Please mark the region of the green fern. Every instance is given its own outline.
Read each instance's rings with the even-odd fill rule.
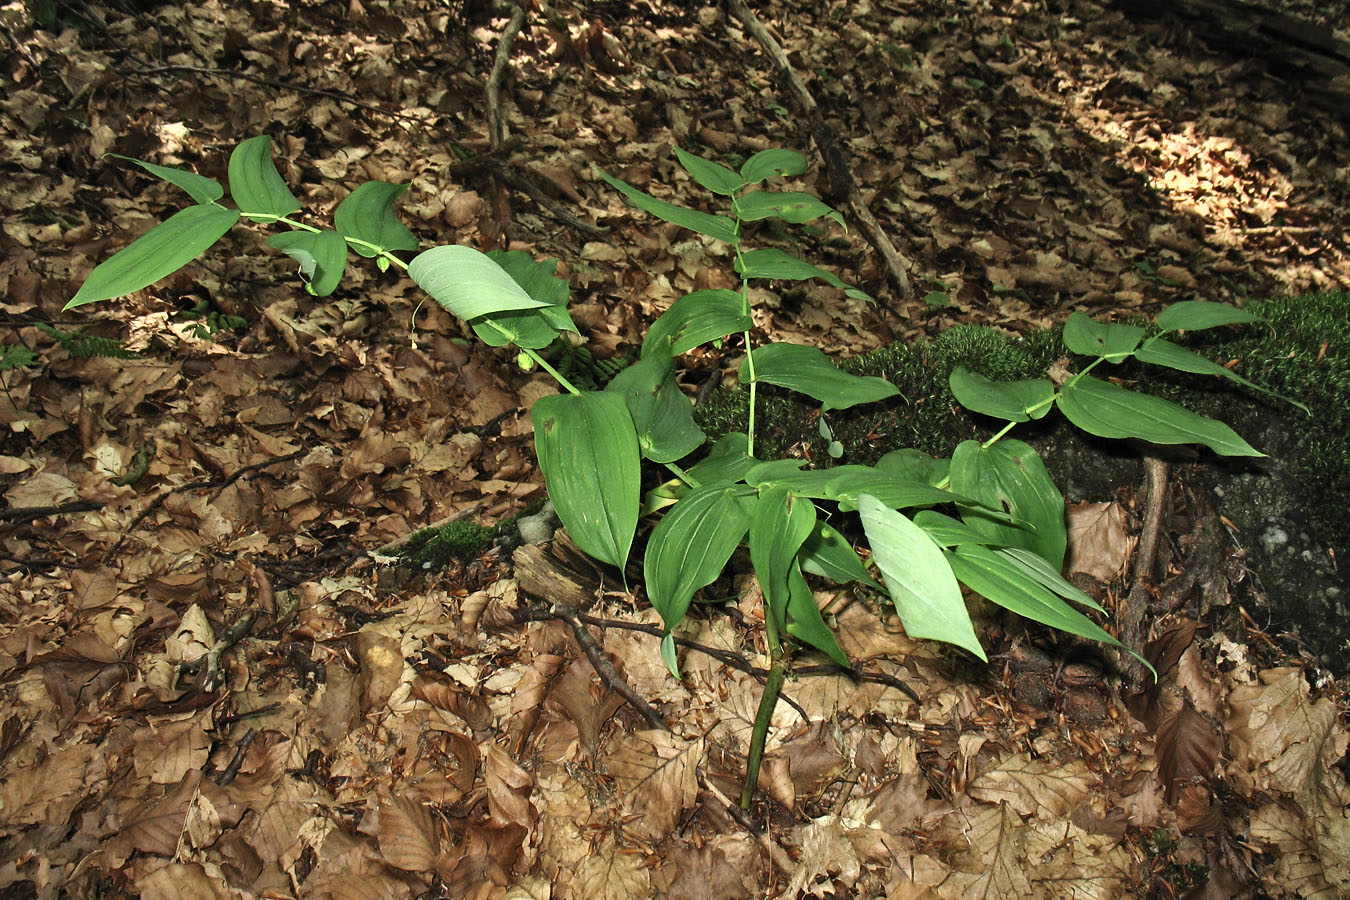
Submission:
[[[45,334],[59,342],[72,356],[83,359],[93,358],[140,359],[144,354],[126,349],[122,341],[89,334],[64,332],[46,323],[37,323],[36,327]]]
[[[21,344],[5,345],[0,352],[0,371],[30,366],[36,361],[36,353],[31,349]]]

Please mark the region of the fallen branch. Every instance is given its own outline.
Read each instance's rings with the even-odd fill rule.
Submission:
[[[727,0],[727,9],[760,44],[777,70],[780,79],[810,122],[815,141],[825,161],[832,197],[843,200],[851,217],[882,258],[891,285],[902,295],[908,295],[911,289],[908,272],[913,264],[897,251],[882,227],[868,209],[854,180],[832,129],[825,120],[813,98],[793,69],[783,49],[743,0]]]

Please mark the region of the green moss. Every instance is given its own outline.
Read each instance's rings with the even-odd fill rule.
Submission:
[[[1350,291],[1279,298],[1251,303],[1246,307],[1268,319],[1270,328],[1253,327],[1236,337],[1219,335],[1194,349],[1226,363],[1233,360],[1235,370],[1259,385],[1306,403],[1312,414],[1299,422],[1307,427],[1309,450],[1304,462],[1307,478],[1306,497],[1316,499],[1317,508],[1334,511],[1335,521],[1317,524],[1331,525],[1343,536],[1348,529],[1342,512],[1350,503],[1350,374]]]
[[[466,563],[480,554],[490,546],[497,528],[480,525],[468,519],[457,519],[438,528],[427,528],[414,533],[406,544],[399,549],[398,555],[414,568],[427,569],[438,569],[452,562]]]

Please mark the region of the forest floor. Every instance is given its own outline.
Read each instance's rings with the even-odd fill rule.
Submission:
[[[502,24],[471,3],[335,2],[164,5],[136,11],[39,0],[0,9],[10,47],[0,149],[0,303],[6,318],[0,480],[0,897],[578,898],[1350,897],[1346,685],[1289,642],[1264,633],[1239,600],[1240,553],[1197,538],[1188,509],[1168,516],[1171,570],[1135,586],[1126,579],[1144,493],[1101,498],[1090,556],[1108,609],[1138,592],[1173,603],[1145,625],[1159,686],[1123,683],[1094,651],[982,614],[989,667],[906,637],[895,620],[861,598],[837,611],[840,643],[868,679],[828,672],[791,679],[775,717],[758,796],[747,814],[735,807],[764,664],[754,589],[693,617],[679,682],[661,664],[654,613],[614,575],[585,566],[556,541],[417,572],[377,562],[379,549],[448,516],[495,522],[542,498],[527,407],[553,387],[489,347],[397,273],[352,264],[339,291],[317,300],[251,229],[238,229],[197,265],[128,298],[61,312],[89,269],[184,201],[111,152],[223,178],[229,150],[243,138],[271,134],[280,170],[318,223],[361,181],[411,183],[398,208],[423,243],[518,249],[561,260],[574,318],[599,358],[630,353],[653,317],[686,291],[727,282],[732,260],[717,247],[632,209],[598,177],[601,168],[653,193],[698,206],[706,198],[674,162],[675,145],[730,162],[771,146],[817,154],[759,47],[715,5],[543,1],[526,19],[501,96],[513,151],[490,166],[485,89]],[[894,292],[857,229],[755,236],[801,252],[879,299],[874,307],[812,282],[755,290],[757,335],[849,355],[970,322],[1025,334],[1083,310],[1102,317],[1150,316],[1177,299],[1226,301],[1350,287],[1350,148],[1345,119],[1303,103],[1300,85],[1165,23],[1136,22],[1096,1],[772,0],[757,5],[833,125],[865,199],[913,267],[910,293]],[[652,728],[598,675],[582,645],[609,662],[670,728]],[[513,185],[524,177],[597,232],[565,224]],[[586,623],[554,617],[547,593],[578,589]],[[76,333],[122,341],[135,358],[92,355]],[[1191,591],[1183,587],[1203,544],[1208,569]],[[822,193],[818,166],[792,186]]]

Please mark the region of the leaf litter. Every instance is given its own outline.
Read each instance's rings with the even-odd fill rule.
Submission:
[[[755,809],[747,820],[732,809],[759,690],[755,677],[715,655],[686,649],[684,682],[667,677],[646,627],[656,618],[593,569],[576,575],[591,592],[591,640],[673,730],[649,728],[600,675],[567,625],[521,615],[550,599],[524,592],[502,550],[428,574],[374,565],[371,553],[420,527],[468,512],[492,522],[542,496],[525,408],[553,388],[465,337],[461,326],[394,275],[353,267],[333,297],[306,298],[288,266],[244,236],[164,283],[75,319],[58,312],[90,267],[166,214],[178,197],[103,157],[109,151],[221,176],[226,148],[271,132],[284,176],[320,217],[365,178],[412,184],[400,208],[422,238],[556,256],[573,289],[573,316],[602,356],[635,348],[648,321],[686,291],[727,286],[732,261],[717,247],[638,216],[600,182],[599,167],[656,194],[701,203],[672,160],[674,146],[742,156],[770,146],[811,147],[753,44],[716,8],[648,1],[626,10],[539,2],[519,40],[504,98],[507,130],[524,141],[509,159],[580,217],[613,229],[605,241],[571,231],[463,160],[490,147],[481,95],[500,25],[475,4],[233,7],[211,1],[139,12],[72,4],[53,29],[15,11],[4,122],[0,290],[13,335],[41,364],[2,371],[4,520],[0,636],[0,886],[16,896],[293,897],[909,897],[1345,896],[1350,890],[1345,688],[1261,632],[1236,604],[1208,619],[1181,605],[1151,623],[1146,654],[1164,676],[1144,692],[1109,690],[1088,652],[985,616],[986,645],[1002,648],[986,670],[909,639],[895,622],[860,600],[837,609],[843,647],[864,671],[899,678],[919,694],[837,675],[797,677],[776,714]],[[1297,85],[1090,1],[1043,7],[789,0],[760,7],[832,121],[870,204],[925,281],[913,298],[889,295],[860,238],[833,225],[806,238],[812,256],[883,299],[875,310],[826,287],[755,289],[762,334],[851,354],[960,320],[1024,332],[1084,311],[1128,317],[1196,296],[1217,300],[1350,286],[1344,124],[1293,100]],[[1109,606],[1133,548],[1128,501],[1081,509],[1080,569]],[[714,614],[684,636],[709,650],[763,665],[744,628]],[[124,340],[139,359],[78,358],[37,323]],[[742,619],[763,615],[753,590],[736,586]],[[824,192],[815,169],[789,189]]]

